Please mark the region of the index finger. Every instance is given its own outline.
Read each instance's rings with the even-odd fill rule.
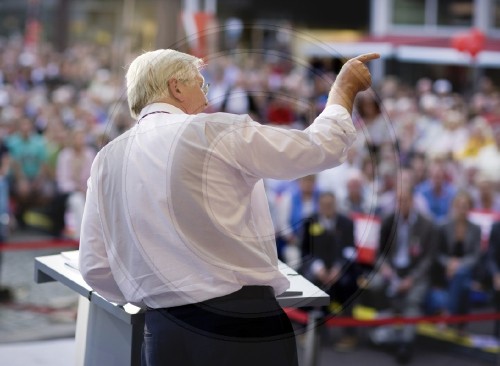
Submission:
[[[354,59],[358,60],[364,63],[365,63],[372,60],[380,58],[380,54],[378,53],[365,53],[367,54],[363,54],[356,57]]]

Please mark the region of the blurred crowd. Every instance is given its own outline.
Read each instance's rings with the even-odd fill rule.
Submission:
[[[131,122],[127,109],[123,104],[123,76],[110,72],[111,55],[108,49],[94,45],[78,44],[61,53],[54,51],[49,44],[41,44],[36,49],[24,47],[21,37],[0,41],[0,130],[2,166],[0,170],[2,174],[0,207],[3,240],[11,228],[22,228],[34,221],[39,225],[41,217],[46,219],[42,226],[57,237],[68,235],[78,239],[78,224],[81,219],[87,180],[93,158],[100,147],[129,127]]]
[[[465,94],[455,92],[450,80],[421,78],[412,86],[393,76],[388,76],[370,90],[357,96],[353,119],[358,131],[357,141],[349,150],[345,161],[341,166],[293,181],[265,180],[271,211],[275,226],[278,254],[281,259],[330,294],[334,305],[323,309],[325,316],[338,312],[339,304],[344,315],[350,316],[358,303],[368,304],[387,316],[397,315],[411,317],[427,314],[448,316],[468,314],[476,304],[491,306],[498,312],[500,307],[500,89],[488,78],[482,77],[475,92]],[[211,84],[210,110],[249,114],[257,121],[282,128],[305,129],[323,109],[335,74],[327,61],[315,60],[304,65],[261,55],[246,55],[240,60],[219,57],[208,65],[205,76]],[[371,334],[374,343],[396,343],[395,354],[401,364],[411,360],[416,325],[400,327],[379,327]],[[358,339],[355,328],[345,328],[336,346],[339,350],[353,349]],[[466,336],[467,323],[453,324],[451,331],[460,337]],[[494,335],[500,338],[500,324],[496,322]],[[444,322],[438,327],[449,330]]]
[[[275,226],[279,258],[331,293],[333,299],[350,311],[360,288],[381,294],[385,301],[384,307],[409,316],[423,313],[459,314],[468,312],[473,286],[491,293],[497,308],[500,286],[500,230],[495,221],[500,220],[500,88],[487,78],[482,78],[476,91],[467,97],[456,92],[448,80],[422,78],[412,86],[393,76],[389,76],[369,90],[358,96],[353,117],[359,135],[341,166],[291,182],[266,180],[269,202]],[[93,158],[100,148],[131,126],[124,90],[124,68],[113,71],[114,59],[109,48],[88,44],[75,44],[63,52],[56,52],[49,44],[41,44],[35,49],[25,47],[21,38],[0,40],[0,240],[6,240],[10,231],[30,225],[35,212],[48,220],[47,228],[56,237],[68,236],[78,239],[87,180]],[[238,53],[209,59],[203,74],[210,84],[208,113],[219,111],[251,115],[256,121],[281,128],[305,129],[323,109],[335,74],[329,63],[318,60],[304,62],[263,54]],[[408,326],[402,338],[405,348],[413,341],[414,329]],[[353,332],[347,328],[346,339],[353,341]],[[407,349],[400,349],[402,358],[407,357]]]

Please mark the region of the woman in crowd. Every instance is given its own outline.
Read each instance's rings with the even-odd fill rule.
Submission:
[[[438,244],[434,271],[432,278],[433,287],[430,293],[428,306],[431,312],[455,315],[460,314],[465,314],[469,311],[470,299],[470,288],[473,271],[480,258],[481,229],[468,219],[468,213],[474,205],[470,196],[466,191],[459,191],[453,200],[452,215],[451,219],[439,228],[438,235]],[[463,331],[464,324],[459,324],[459,330]]]

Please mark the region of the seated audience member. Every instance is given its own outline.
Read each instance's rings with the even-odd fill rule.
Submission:
[[[450,207],[456,192],[455,187],[450,183],[446,181],[446,175],[443,163],[439,162],[432,162],[428,174],[429,176],[427,180],[415,187],[417,195],[421,197],[419,201],[423,203],[425,207],[422,207],[423,212],[429,216],[433,221],[439,224],[444,223],[447,219]]]
[[[401,189],[396,185],[385,192],[381,193],[378,198],[377,210],[379,217],[384,218],[392,214],[396,211],[398,202],[398,191]],[[412,187],[412,193],[414,188],[415,176],[415,172],[410,168],[403,167],[399,169],[397,173],[393,174],[399,176],[399,180],[401,187]],[[420,212],[420,207],[424,205],[424,204],[418,200],[422,197],[413,195],[412,204],[412,210]]]
[[[318,213],[310,217],[304,224],[304,234],[302,238],[302,264],[301,273],[311,281],[329,293],[332,301],[340,303],[343,307],[345,314],[352,315],[353,297],[358,289],[357,283],[358,269],[352,258],[345,258],[345,248],[354,248],[354,226],[352,220],[341,214],[337,213],[335,196],[328,191],[320,195]],[[344,336],[337,345],[337,350],[347,350],[355,346],[357,341],[354,328],[345,328]],[[323,309],[328,313],[329,309]]]
[[[34,131],[34,127],[32,121],[25,116],[19,123],[19,131],[6,139],[6,143],[10,153],[12,163],[11,167],[12,175],[12,181],[11,188],[15,202],[15,215],[18,223],[22,228],[24,225],[24,213],[31,207],[46,204],[52,199],[54,193],[52,182],[48,179],[47,156],[46,144],[44,138]]]
[[[368,156],[370,155],[364,157],[361,170],[363,178],[363,195],[364,201],[368,203],[368,207],[364,210],[374,214],[379,215],[381,210],[380,203],[380,198],[394,187],[395,170],[393,165],[387,161],[385,161],[379,164],[374,160],[374,156]],[[384,154],[385,146],[382,147],[380,154]]]
[[[463,148],[467,144],[468,132],[465,126],[466,122],[465,115],[460,111],[451,109],[447,109],[442,111],[441,118],[440,116],[441,121],[437,136],[436,136],[438,143],[432,143],[428,145],[427,152],[432,156],[454,157],[458,155]]]
[[[496,123],[493,127],[494,144],[489,145],[485,146],[479,151],[476,159],[476,163],[478,167],[479,171],[486,172],[490,178],[494,181],[497,188],[500,187],[500,123]],[[500,111],[500,107],[498,107],[499,112]]]
[[[411,156],[408,167],[412,171],[414,186],[414,188],[427,180],[428,172],[428,166],[426,158],[424,154],[416,152]]]
[[[362,131],[365,131],[365,137],[368,150],[378,156],[381,146],[385,143],[391,141],[391,133],[389,129],[389,125],[383,116],[380,104],[373,93],[369,92],[364,92],[359,95],[356,102],[357,109],[362,122],[364,126]]]
[[[376,201],[368,201],[364,179],[360,170],[356,169],[352,169],[347,173],[346,192],[346,196],[342,198],[339,198],[338,210],[345,215],[350,216],[353,214],[366,214],[374,210],[376,205]],[[376,200],[375,196],[371,197]]]
[[[95,151],[85,143],[85,130],[77,129],[72,132],[70,145],[62,150],[57,159],[56,172],[57,185],[59,190],[58,205],[59,210],[55,224],[55,234],[60,235],[65,227],[65,213],[67,212],[72,215],[74,226],[73,238],[78,239],[80,234],[80,228],[85,200],[85,194],[87,186],[87,181],[90,176],[90,171],[93,160],[95,156]]]
[[[500,213],[500,192],[496,191],[494,181],[492,177],[486,172],[479,172],[475,180],[475,186],[471,190],[471,195],[473,199],[474,206],[473,207],[474,209],[489,212],[496,212]]]
[[[386,297],[391,312],[407,317],[414,317],[420,315],[429,284],[429,269],[433,259],[433,254],[435,247],[435,227],[433,223],[415,210],[413,193],[410,185],[406,185],[399,190],[396,199],[397,205],[392,213],[383,220],[381,228],[379,251],[376,267],[379,269],[370,283],[370,287],[374,292]],[[393,339],[397,345],[396,355],[398,362],[404,363],[410,361],[415,334],[415,325],[406,325],[396,330],[392,327]]]
[[[360,159],[360,152],[356,145],[352,145],[347,152],[347,157],[344,163],[334,168],[327,169],[318,173],[317,176],[317,186],[320,191],[324,192],[328,191],[334,193],[337,199],[340,200],[347,195],[347,181],[349,177],[349,172],[354,169],[357,169]]]
[[[431,312],[456,315],[467,313],[469,308],[470,286],[472,273],[480,258],[480,250],[481,232],[478,226],[469,221],[468,213],[472,207],[472,201],[470,195],[465,191],[459,191],[453,201],[453,217],[446,223],[438,228],[438,243],[432,278],[433,286],[430,292],[428,307]],[[463,333],[464,324],[458,324],[459,333]]]
[[[493,132],[490,125],[488,123],[483,117],[477,117],[469,122],[468,127],[469,131],[466,143],[462,149],[455,155],[455,159],[467,164],[474,163],[475,159],[483,148],[494,145]]]
[[[491,230],[489,240],[489,251],[488,262],[492,277],[492,282],[494,294],[494,301],[495,311],[500,314],[500,220],[499,222],[494,223]],[[495,337],[500,338],[500,320],[495,321],[494,333]]]
[[[270,97],[267,105],[266,118],[269,124],[278,125],[288,126],[292,124],[296,119],[290,101],[284,97],[278,94],[273,93]],[[286,96],[286,91],[281,92]]]

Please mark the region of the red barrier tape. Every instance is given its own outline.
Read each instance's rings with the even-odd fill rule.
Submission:
[[[287,314],[290,319],[297,322],[301,324],[306,324],[308,323],[308,319],[309,317],[307,312],[299,310],[295,308],[284,308],[285,313]]]
[[[473,322],[491,320],[500,320],[500,313],[485,313],[483,314],[469,314],[465,315],[435,316],[404,317],[398,317],[398,316],[386,318],[363,320],[345,317],[333,317],[328,319],[325,323],[328,326],[353,326],[357,327],[366,326],[377,326],[395,324],[437,323],[454,323]],[[306,311],[290,308],[284,308],[285,311],[291,320],[295,321],[302,324],[307,324],[309,316]]]
[[[0,244],[0,252],[6,251],[27,250],[38,250],[56,248],[64,247],[65,248],[78,248],[80,242],[73,240],[48,240],[44,241],[22,242],[4,243]]]
[[[58,308],[47,306],[38,305],[32,304],[8,304],[5,306],[9,309],[17,311],[24,311],[47,315],[49,314],[61,312],[66,312],[71,313],[75,312],[76,308]]]

